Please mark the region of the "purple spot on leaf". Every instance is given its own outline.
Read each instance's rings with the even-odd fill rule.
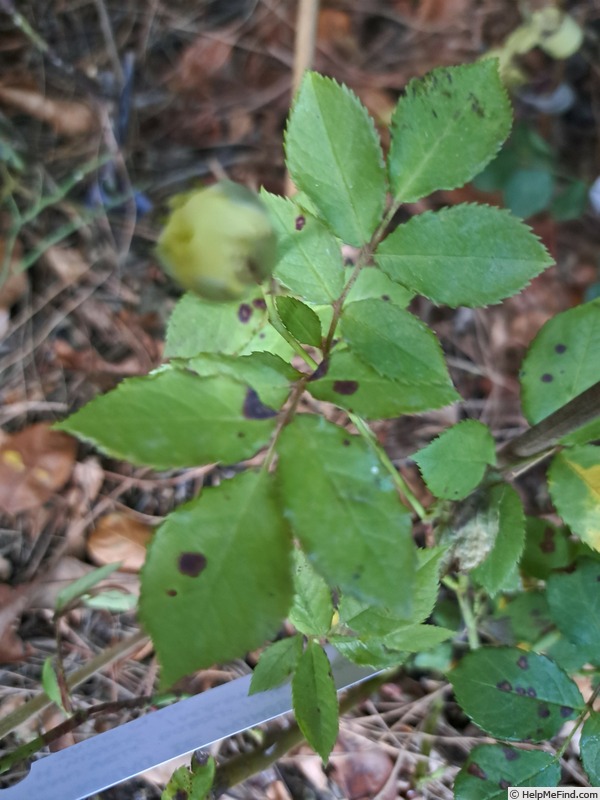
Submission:
[[[383,294],[381,297],[382,300],[387,302],[390,301],[390,296],[386,294]]]
[[[302,215],[297,216],[295,222],[295,227],[297,231],[301,231],[304,227],[306,223],[306,218]]]
[[[252,388],[248,388],[243,406],[243,414],[247,419],[258,420],[263,420],[275,417],[278,412],[262,403],[256,391]]]
[[[467,769],[468,773],[473,776],[480,779],[485,780],[487,779],[487,775],[481,767],[476,763],[472,762]]]
[[[548,718],[550,715],[550,709],[545,705],[540,705],[538,709],[538,716],[541,718]]]
[[[501,691],[505,692],[509,692],[512,690],[512,686],[508,680],[504,680],[496,684],[496,687]]]
[[[504,790],[508,788],[511,784],[510,782],[505,779],[501,779],[498,784],[501,789]]]
[[[262,298],[257,298],[252,301],[252,305],[256,308],[261,310],[265,310],[267,306],[265,300]]]
[[[197,577],[205,568],[207,564],[207,559],[202,553],[196,552],[182,552],[179,557],[178,562],[178,568],[181,573],[190,577]]]
[[[516,749],[506,747],[501,749],[503,749],[503,753],[507,761],[512,761],[517,760],[520,756],[520,754]]]
[[[166,593],[169,597],[173,597],[177,596],[178,592],[174,589],[170,589],[166,591]]]
[[[537,693],[534,687],[528,687],[526,691],[527,696],[534,698],[537,697]]]
[[[555,352],[559,354],[562,354],[567,350],[567,346],[561,343],[555,346]]]
[[[568,718],[573,715],[574,711],[571,707],[562,706],[560,709],[560,716],[565,719]]]
[[[247,323],[250,319],[253,313],[252,307],[246,303],[242,303],[238,309],[238,316],[239,320],[243,323]]]
[[[552,382],[554,378],[552,374],[546,373],[541,376],[541,381],[547,383]]]
[[[524,670],[529,668],[528,660],[526,656],[522,654],[517,661],[517,666],[522,669]]]
[[[347,380],[338,380],[333,382],[333,391],[339,394],[346,395],[351,395],[355,393],[359,388],[359,384],[357,381]]]

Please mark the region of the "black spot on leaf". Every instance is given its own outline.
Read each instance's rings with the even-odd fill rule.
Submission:
[[[573,715],[574,711],[571,707],[562,706],[560,709],[560,716],[565,719],[568,718]]]
[[[342,442],[343,446],[347,447],[351,445],[351,441],[348,439],[344,439]]]
[[[527,657],[525,655],[521,655],[517,661],[517,666],[522,669],[528,669],[529,665]]]
[[[548,373],[546,373],[541,376],[541,381],[547,383],[552,382],[554,379],[553,375]]]
[[[252,301],[252,305],[256,308],[260,310],[265,310],[267,306],[265,300],[262,298],[257,298]]]
[[[174,800],[189,800],[189,793],[185,790],[180,788],[176,792],[174,796]]]
[[[297,216],[295,222],[295,227],[297,231],[301,231],[304,227],[306,223],[306,218],[302,215]]]
[[[242,410],[245,418],[255,420],[265,420],[277,416],[277,411],[263,404],[255,390],[251,388],[248,388]]]
[[[526,695],[526,691],[524,687],[520,687],[518,685],[515,689],[516,694],[520,696],[524,696]]]
[[[250,319],[253,313],[253,309],[250,305],[246,303],[242,303],[238,309],[238,316],[239,320],[243,323],[247,323]]]
[[[534,698],[537,697],[537,693],[534,687],[528,687],[526,691],[527,696]]]
[[[555,352],[559,354],[563,354],[567,349],[567,345],[560,343],[555,346]]]
[[[318,380],[326,375],[328,371],[329,367],[329,363],[327,359],[324,359],[318,366],[314,372],[310,376],[308,380],[310,381],[314,381]]]
[[[498,785],[502,790],[508,789],[511,784],[510,782],[505,779],[501,779],[498,783]]]
[[[170,597],[174,597],[178,594],[177,590],[173,589],[168,589],[170,590],[166,590],[166,594]]]
[[[338,380],[333,383],[333,391],[339,394],[346,395],[351,395],[355,393],[359,388],[359,384],[357,381],[347,380]]]
[[[381,296],[381,300],[386,301],[386,302],[390,301],[390,296],[386,294],[384,294]]]
[[[505,747],[506,748],[502,748],[505,758],[509,761],[513,761],[519,759],[520,755],[518,751],[514,749]]]
[[[504,680],[502,681],[501,681],[496,684],[496,688],[504,692],[509,692],[512,690],[512,686],[508,680]]]
[[[485,772],[476,762],[472,762],[467,769],[468,773],[473,776],[480,779],[485,780],[487,779],[487,775]]]
[[[551,712],[549,708],[545,705],[540,705],[538,708],[538,712],[537,712],[539,717],[544,719],[549,717]]]
[[[196,552],[182,552],[179,557],[178,562],[178,568],[181,573],[190,577],[196,577],[203,571],[207,564],[207,559],[202,553]]]

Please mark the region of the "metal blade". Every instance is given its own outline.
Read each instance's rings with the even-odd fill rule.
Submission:
[[[0,791],[0,800],[31,800],[36,797],[48,800],[81,800],[168,761],[283,715],[292,709],[291,688],[289,683],[263,693],[247,695],[252,676],[248,675],[171,705],[33,762],[28,776],[18,784]],[[329,653],[335,683],[338,691],[362,682],[373,675],[375,671],[350,663],[334,651]]]

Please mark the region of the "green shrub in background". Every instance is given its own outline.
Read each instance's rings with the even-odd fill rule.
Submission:
[[[587,183],[567,175],[561,170],[555,150],[527,124],[522,123],[516,126],[508,143],[499,154],[473,182],[476,187],[484,191],[500,191],[505,205],[516,215],[525,218],[547,210],[557,221],[565,221],[579,218],[587,209],[589,187]]]
[[[586,705],[570,674],[585,664],[600,665],[600,560],[600,461],[594,441],[600,437],[600,420],[586,399],[599,379],[600,305],[596,301],[558,315],[539,332],[526,357],[521,376],[524,414],[533,428],[498,451],[490,430],[477,420],[465,420],[413,455],[436,502],[426,511],[414,497],[372,433],[368,421],[421,412],[460,401],[435,334],[405,307],[416,294],[450,307],[491,305],[521,290],[552,261],[530,229],[507,211],[473,203],[422,214],[395,228],[391,223],[398,208],[440,189],[453,189],[473,179],[492,161],[510,131],[512,111],[493,59],[471,65],[439,69],[409,84],[394,113],[387,160],[369,114],[350,90],[316,73],[307,73],[292,109],[285,137],[287,166],[299,192],[292,200],[261,192],[277,236],[277,258],[272,280],[228,302],[215,303],[188,292],[175,308],[167,333],[166,364],[146,377],[124,380],[115,390],[91,402],[57,427],[91,442],[110,455],[165,470],[215,462],[236,464],[263,452],[262,466],[247,468],[169,514],[152,539],[143,573],[139,615],[159,654],[163,687],[196,669],[243,655],[276,635],[287,616],[298,633],[265,649],[254,674],[253,691],[265,690],[291,676],[295,711],[304,735],[326,761],[339,729],[336,695],[323,645],[328,642],[353,661],[378,667],[394,665],[458,636],[453,628],[429,622],[443,617],[436,603],[441,579],[458,594],[471,650],[449,674],[459,703],[482,729],[500,741],[551,741],[567,720],[582,725],[582,758],[591,781],[598,779],[600,715]],[[560,752],[496,745],[476,747],[456,781],[456,797],[495,797],[504,785],[557,785]],[[508,480],[550,454],[549,489],[565,529],[526,519],[519,496]],[[478,647],[485,623],[471,603],[473,593],[504,616],[502,646]],[[509,614],[512,604],[537,602],[548,619],[543,629],[513,630],[523,614]],[[312,414],[297,411],[304,395],[333,404],[346,413],[351,428],[332,423],[320,404]],[[418,549],[411,534],[414,516],[435,527],[437,546]],[[344,265],[341,243],[358,248],[355,266]]]

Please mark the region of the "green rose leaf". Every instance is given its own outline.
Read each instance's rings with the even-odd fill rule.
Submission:
[[[366,267],[360,271],[345,300],[345,305],[359,301],[373,298],[382,300],[404,308],[408,305],[414,296],[413,292],[393,281],[377,267]],[[346,267],[344,271],[346,282],[351,277],[354,267]]]
[[[548,477],[550,494],[558,512],[567,525],[588,545],[595,550],[600,550],[600,448],[592,445],[585,445],[564,450],[553,457],[549,470]]]
[[[279,459],[278,472],[282,509],[312,563],[331,585],[362,599],[383,605],[404,616],[411,614],[416,552],[412,541],[410,515],[400,502],[391,479],[364,440],[317,416],[300,414],[283,431],[277,444]],[[303,459],[297,457],[302,451]]]
[[[373,299],[350,303],[345,309],[342,318],[342,332],[352,351],[384,377],[410,384],[448,388],[452,386],[440,344],[435,335],[427,326],[413,315],[396,305]]]
[[[313,72],[307,72],[292,107],[285,138],[286,161],[291,177],[298,188],[306,193],[336,235],[349,245],[360,246],[369,241],[382,217],[386,191],[385,172],[380,142],[373,121],[354,93],[331,79]]]
[[[430,491],[437,497],[457,500],[464,498],[474,490],[482,480],[488,466],[495,463],[495,445],[493,437],[487,426],[475,420],[465,420],[443,432],[427,446],[411,456],[417,464]]]
[[[341,294],[344,283],[344,271],[340,243],[319,219],[299,207],[294,201],[271,194],[263,190],[261,196],[269,209],[278,240],[277,248],[278,260],[273,276],[283,285],[309,302],[316,303],[331,303]]]
[[[275,329],[273,325],[269,322],[255,334],[249,342],[240,350],[239,355],[243,356],[255,353],[267,352],[272,355],[277,356],[287,361],[291,360],[295,354],[295,351],[285,338]]]
[[[238,354],[268,322],[265,302],[261,293],[257,292],[241,301],[219,303],[201,298],[192,292],[188,292],[178,302],[169,320],[166,337],[164,358],[188,358],[203,352]]]
[[[549,576],[547,584],[547,597],[552,618],[565,637],[572,642],[585,650],[593,663],[600,664],[600,562],[592,559],[582,558],[577,562],[575,571],[568,573],[556,573]]]
[[[362,666],[366,666],[376,669],[381,669],[398,666],[405,661],[409,654],[392,650],[381,642],[373,640],[365,641],[356,637],[346,636],[331,637],[331,642],[338,652],[351,661]]]
[[[322,340],[321,323],[316,313],[309,307],[296,298],[284,296],[276,298],[276,308],[285,327],[299,342],[321,348]]]
[[[339,614],[342,624],[356,632],[364,639],[371,637],[383,637],[400,629],[405,629],[409,623],[419,623],[425,620],[432,612],[438,595],[440,563],[444,553],[443,548],[432,548],[427,550],[417,549],[417,569],[414,576],[413,603],[410,617],[401,618],[384,608],[374,606],[349,595],[343,595],[339,604]]]
[[[338,732],[338,707],[336,690],[329,660],[322,647],[310,639],[298,663],[292,682],[292,694],[294,711],[299,727],[308,742],[326,763],[335,743]]]
[[[557,314],[542,327],[533,341],[523,362],[520,375],[523,409],[527,419],[532,425],[537,423],[600,380],[600,358],[593,355],[600,353],[600,300],[596,300]],[[565,443],[580,444],[600,438],[600,417],[564,439]]]
[[[589,779],[592,786],[600,786],[600,713],[592,711],[585,723],[582,730],[580,744],[581,758]]]
[[[441,407],[452,403],[461,398],[450,383],[418,383],[409,379],[404,381],[387,379],[365,363],[348,349],[335,349],[331,356],[307,385],[307,389],[313,397],[334,403],[342,408],[359,414],[369,419],[393,418],[405,413],[415,413]]]
[[[456,777],[454,787],[455,800],[506,800],[508,787],[523,787],[527,786],[544,787],[553,787],[558,785],[561,775],[560,763],[556,757],[546,752],[531,750],[524,750],[502,745],[479,745],[472,750],[467,760]]]
[[[575,550],[575,543],[570,540],[568,532],[563,528],[558,528],[547,520],[539,518],[529,517],[526,520],[526,540],[525,547],[521,561],[521,569],[529,575],[542,580],[546,580],[553,570],[564,568],[574,560]]]
[[[504,210],[482,205],[462,204],[436,212],[426,212],[397,227],[376,249],[376,261],[383,271],[400,284],[430,299],[435,303],[455,307],[461,305],[473,307],[496,303],[524,288],[528,282],[553,262],[548,252],[526,225]]]
[[[302,653],[302,639],[301,635],[295,635],[269,645],[262,653],[252,675],[250,694],[266,691],[279,685],[289,678],[295,669]]]
[[[123,380],[115,390],[95,399],[55,427],[89,441],[111,456],[160,469],[194,466],[219,461],[234,463],[250,457],[267,444],[276,423],[276,411],[262,403],[254,390],[225,375],[205,378],[175,369],[165,368],[151,375]]]
[[[516,644],[523,642],[531,644],[535,650],[535,645],[547,633],[554,628],[545,592],[537,590],[530,590],[522,592],[505,604],[500,604],[494,615],[495,619],[502,620],[503,630],[508,627],[504,642],[508,644]]]
[[[289,608],[292,597],[291,584],[291,543],[287,527],[277,507],[272,476],[265,472],[247,471],[215,488],[204,489],[200,497],[180,507],[169,515],[154,535],[141,576],[140,618],[144,627],[152,637],[162,668],[162,685],[167,686],[191,671],[242,656],[276,634]]]
[[[295,592],[294,601],[287,618],[300,633],[309,636],[325,636],[330,628],[334,612],[331,591],[324,579],[317,573],[301,550],[295,550],[294,555],[294,588]]]
[[[509,99],[500,79],[497,60],[483,60],[473,64],[436,69],[422,78],[412,80],[406,88],[405,94],[399,101],[392,118],[392,138],[388,162],[390,180],[394,197],[400,202],[413,202],[439,189],[452,189],[463,185],[480,172],[495,155],[510,131],[512,117]]]
[[[289,395],[291,382],[296,380],[300,377],[300,373],[278,356],[270,352],[254,352],[248,355],[235,356],[207,353],[191,358],[184,362],[185,366],[203,377],[209,377],[217,375],[227,375],[251,387],[255,390],[262,402],[274,409],[280,409]]]
[[[449,675],[458,702],[466,713],[481,728],[492,736],[509,740],[529,740],[537,742],[552,738],[567,720],[572,720],[586,706],[575,683],[555,663],[545,656],[511,647],[483,647],[466,655],[459,664]]]

